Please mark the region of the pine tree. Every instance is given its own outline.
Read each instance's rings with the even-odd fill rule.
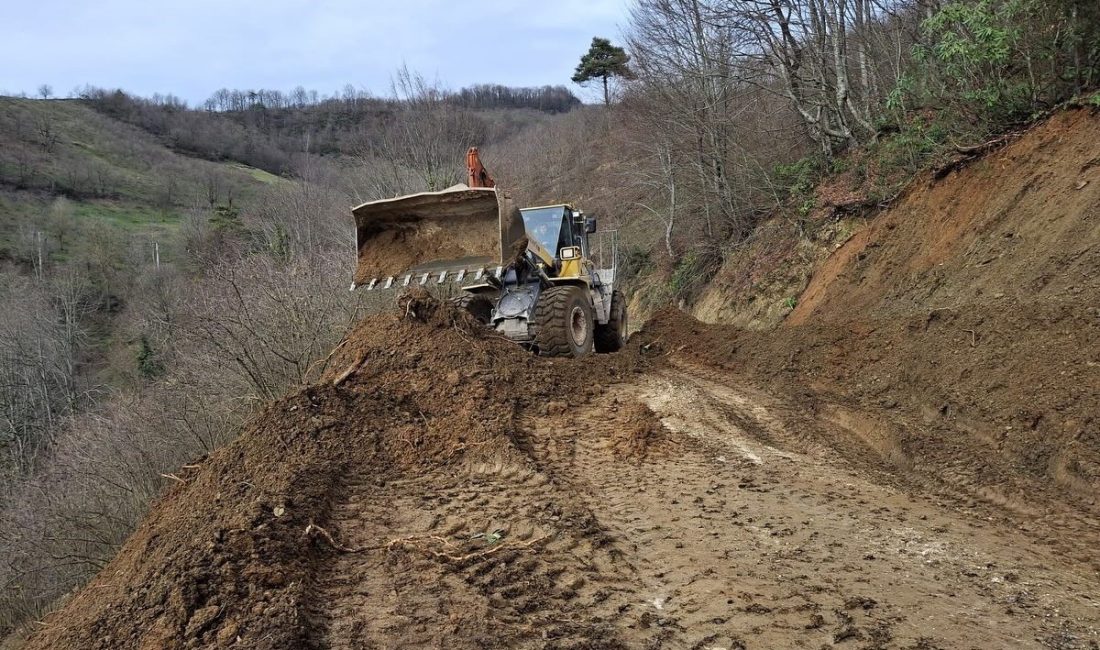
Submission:
[[[595,79],[602,80],[605,105],[609,106],[610,102],[609,87],[609,78],[614,77],[630,78],[631,74],[627,65],[630,59],[623,48],[612,45],[608,39],[598,37],[594,37],[589,50],[582,58],[573,75],[572,81],[579,84],[584,84]]]

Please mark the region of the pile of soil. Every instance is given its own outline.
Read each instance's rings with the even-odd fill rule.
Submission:
[[[817,417],[843,423],[851,432],[850,439],[833,441],[853,458],[875,459],[891,474],[925,484],[934,479],[980,499],[1023,512],[1059,518],[1095,517],[1100,511],[1100,251],[1100,118],[1094,110],[1069,110],[1056,115],[998,151],[944,178],[915,183],[894,207],[880,214],[821,264],[784,325],[767,333],[701,324],[676,311],[661,312],[646,327],[638,342],[671,355],[751,377],[796,397]]]
[[[365,243],[354,278],[357,284],[367,284],[372,279],[383,279],[392,275],[404,274],[407,270],[417,265],[438,260],[476,260],[481,265],[491,265],[499,258],[500,249],[497,243],[500,237],[495,214],[488,220],[475,220],[469,219],[453,222],[427,222],[399,227],[378,234]]]
[[[652,454],[666,454],[675,449],[675,444],[668,430],[659,417],[649,406],[640,402],[633,402],[624,406],[616,415],[616,420],[609,439],[612,450],[619,458],[641,462]]]
[[[600,394],[602,386],[630,377],[639,367],[640,357],[629,352],[595,363],[567,359],[540,359],[471,322],[467,315],[420,294],[401,301],[401,310],[365,319],[332,353],[324,379],[271,405],[246,425],[234,443],[183,468],[114,560],[45,622],[26,648],[175,648],[198,647],[281,648],[327,645],[318,623],[318,575],[351,545],[333,512],[349,499],[349,476],[371,490],[386,490],[408,478],[437,473],[446,481],[462,467],[526,463],[516,423],[523,412],[544,406],[548,395],[569,395],[576,405]],[[433,566],[460,558],[488,542],[455,543],[440,535],[437,542],[399,543],[383,551],[400,556],[428,554]],[[511,623],[504,645],[522,636]],[[503,552],[486,559],[506,561],[514,558]],[[421,488],[411,489],[410,499],[423,493]],[[430,583],[436,577],[426,572],[421,579]],[[586,519],[581,511],[572,515],[579,522]]]
[[[510,251],[507,243],[518,239],[523,233],[523,223],[517,206],[508,194],[500,190],[450,188],[446,191],[415,194],[392,201],[377,202],[354,209],[357,226],[358,256],[355,283],[366,284],[372,279],[405,273],[410,269],[421,264],[463,267],[470,269],[503,263]]]

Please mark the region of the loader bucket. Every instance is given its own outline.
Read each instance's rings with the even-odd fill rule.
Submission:
[[[424,271],[479,269],[502,264],[515,243],[524,236],[523,222],[519,211],[506,195],[494,188],[470,188],[461,184],[438,192],[428,192],[369,202],[354,208],[358,261],[354,281],[356,285],[366,285],[383,278]]]

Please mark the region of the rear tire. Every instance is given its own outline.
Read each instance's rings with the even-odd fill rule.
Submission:
[[[478,294],[464,293],[451,299],[450,302],[458,309],[466,311],[478,321],[485,325],[489,325],[492,317],[493,303],[488,296]]]
[[[620,290],[613,290],[611,298],[609,321],[604,325],[597,324],[595,328],[594,345],[596,352],[603,353],[617,352],[626,344],[628,320],[625,296]]]
[[[592,353],[594,342],[595,316],[591,302],[585,291],[575,286],[557,286],[543,291],[539,296],[535,311],[535,322],[536,330],[534,342],[536,351],[539,356],[566,356],[581,357]]]

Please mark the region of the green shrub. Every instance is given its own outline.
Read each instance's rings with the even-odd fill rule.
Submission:
[[[688,253],[682,257],[673,270],[668,284],[670,293],[673,297],[690,301],[698,294],[715,273],[721,264],[722,258],[717,249],[700,249]]]
[[[627,247],[619,262],[616,281],[621,286],[627,286],[638,277],[651,271],[655,267],[650,251],[640,246]]]
[[[147,337],[143,335],[140,339],[137,360],[138,371],[143,377],[151,379],[161,376],[165,370],[162,362],[157,358],[158,356],[152,347]]]
[[[1032,117],[1036,112],[1066,100],[1096,82],[1100,67],[1100,7],[1094,3],[1081,3],[1074,0],[954,0],[943,5],[938,11],[922,22],[923,42],[912,51],[918,67],[914,74],[902,77],[887,99],[887,108],[898,112],[917,104],[930,107],[959,121],[995,131]]]
[[[811,156],[799,160],[793,163],[776,165],[773,170],[773,180],[780,189],[795,205],[800,216],[805,217],[813,210],[816,204],[814,193],[815,188],[825,171],[822,159],[816,156]],[[839,173],[847,163],[838,158],[830,162],[829,169],[834,173]]]

